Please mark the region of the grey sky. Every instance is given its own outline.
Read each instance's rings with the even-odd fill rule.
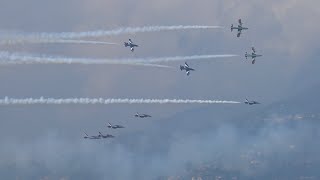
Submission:
[[[16,98],[37,97],[41,96],[59,98],[85,97],[122,98],[179,98],[232,100],[243,101],[244,97],[260,101],[264,104],[252,109],[242,105],[215,105],[209,106],[187,105],[140,105],[76,106],[72,105],[56,106],[13,106],[1,107],[0,147],[0,176],[9,179],[40,179],[45,177],[75,179],[149,179],[164,175],[176,175],[183,171],[185,161],[198,164],[209,159],[214,159],[219,152],[239,147],[240,152],[255,143],[263,141],[257,146],[271,154],[275,151],[282,151],[280,144],[294,139],[296,144],[301,145],[313,135],[308,134],[312,124],[307,123],[291,129],[282,124],[278,129],[269,124],[258,132],[256,138],[247,134],[246,129],[238,129],[239,115],[245,119],[264,111],[280,102],[295,104],[297,95],[309,96],[318,96],[315,91],[308,92],[314,87],[319,87],[318,68],[319,42],[317,38],[320,31],[320,25],[316,19],[320,17],[319,0],[274,0],[268,1],[234,0],[230,1],[216,0],[206,0],[194,1],[190,0],[160,1],[138,0],[131,1],[73,0],[58,0],[54,1],[32,0],[23,1],[13,0],[0,0],[0,19],[2,32],[63,32],[101,30],[107,30],[122,27],[133,27],[151,25],[221,25],[226,29],[174,31],[170,32],[140,33],[91,39],[120,43],[120,46],[53,44],[29,44],[0,47],[4,51],[82,58],[133,58],[179,56],[201,54],[237,54],[241,57],[225,58],[198,62],[193,60],[188,63],[197,70],[188,77],[178,69],[180,63],[163,63],[177,68],[176,70],[145,67],[106,65],[21,65],[0,66],[0,97],[8,96]],[[84,131],[92,135],[99,131],[112,133],[118,137],[110,142],[89,142],[81,140]],[[232,23],[236,24],[238,18],[242,18],[244,24],[250,28],[238,40],[235,33],[231,33],[229,28]],[[251,50],[251,46],[255,46],[257,51],[264,55],[253,65],[244,59],[244,53]],[[129,37],[142,46],[133,53],[121,46]],[[137,111],[153,114],[152,120],[136,120],[131,117]],[[271,112],[263,117],[254,117],[253,120],[276,119],[287,117],[290,113],[283,115]],[[118,131],[110,131],[105,127],[108,121],[128,127]],[[231,167],[233,160],[226,160],[222,165],[228,170],[233,168],[245,173],[252,173],[239,169],[243,162],[237,161],[240,165]],[[232,159],[232,150],[220,156]],[[305,136],[295,135],[295,131],[305,132]],[[280,138],[273,137],[274,133],[279,133]],[[212,132],[211,127],[217,127],[216,131]],[[186,113],[192,117],[185,117],[182,113]],[[280,139],[278,145],[273,139]],[[314,145],[313,149],[320,149]]]

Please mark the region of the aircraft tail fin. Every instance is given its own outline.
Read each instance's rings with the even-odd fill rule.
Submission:
[[[84,133],[88,138],[88,135],[85,131]]]

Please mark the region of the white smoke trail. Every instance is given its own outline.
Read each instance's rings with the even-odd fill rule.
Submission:
[[[80,32],[72,32],[50,33],[46,32],[38,33],[16,33],[0,32],[0,45],[4,45],[30,43],[69,43],[92,44],[114,44],[116,43],[111,43],[95,41],[69,41],[66,39],[72,39],[89,38],[107,36],[112,36],[124,34],[130,34],[148,32],[172,31],[179,30],[203,29],[218,29],[224,27],[218,26],[210,26],[188,25],[185,26],[181,25],[175,26],[155,26],[133,27],[128,27],[120,28],[112,30],[103,30]]]
[[[20,54],[18,53],[0,52],[0,65],[11,65],[32,64],[73,64],[94,65],[104,64],[115,65],[125,65],[142,66],[153,67],[164,68],[168,68],[173,69],[173,67],[164,65],[145,63],[137,61],[137,62],[133,61],[109,60],[96,59],[76,58],[55,57],[41,56],[36,56]]]
[[[154,58],[137,59],[133,60],[136,62],[140,62],[157,63],[164,62],[179,61],[196,60],[207,59],[222,58],[226,58],[235,57],[239,55],[227,54],[223,54],[221,55],[201,55],[183,56],[166,57]]]
[[[119,45],[118,43],[108,42],[100,41],[84,40],[76,40],[66,39],[68,40],[60,39],[60,40],[58,39],[54,41],[51,42],[54,43],[67,43],[82,44],[89,44],[104,45]]]
[[[146,65],[153,66],[149,63],[158,63],[176,61],[197,60],[204,59],[221,58],[234,57],[238,55],[205,55],[183,56],[168,57],[152,58],[147,58],[125,59],[101,59],[79,58],[58,57],[44,56],[46,55],[37,56],[24,54],[4,52],[0,52],[0,64],[4,65],[7,64],[115,64],[138,65]],[[158,67],[162,66],[168,68],[168,66],[158,65]]]
[[[176,25],[178,26],[154,26],[134,27],[130,27],[120,28],[112,30],[100,30],[96,31],[78,32],[72,32],[50,33],[45,33],[47,32],[42,33],[18,34],[16,39],[20,39],[24,41],[30,40],[37,41],[41,41],[41,39],[47,40],[58,39],[67,39],[84,38],[95,37],[108,36],[112,36],[124,34],[130,34],[148,32],[170,31],[181,30],[202,29],[213,29],[224,28],[220,26],[207,26],[189,25],[185,26],[181,25]],[[15,35],[11,35],[12,37]]]
[[[118,43],[106,42],[100,41],[82,40],[63,39],[36,39],[29,37],[30,38],[24,37],[14,37],[10,38],[6,37],[5,39],[1,39],[0,41],[0,45],[12,45],[17,44],[34,43],[34,44],[41,43],[55,43],[74,44],[86,44],[103,45],[119,45]]]
[[[201,100],[179,99],[127,99],[129,98],[121,99],[113,99],[95,98],[71,98],[63,99],[45,98],[41,97],[37,99],[31,98],[20,99],[12,98],[5,97],[4,99],[0,99],[0,105],[23,105],[46,104],[58,105],[65,104],[82,104],[86,105],[93,104],[100,104],[104,105],[113,104],[238,104],[241,102],[233,101],[210,100]]]

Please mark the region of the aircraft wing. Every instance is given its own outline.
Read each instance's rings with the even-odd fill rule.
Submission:
[[[130,39],[129,38],[129,43],[132,44],[132,40]]]
[[[239,38],[241,34],[241,30],[238,30],[237,38],[238,36]]]
[[[252,51],[255,53],[256,52],[254,47],[252,47]]]
[[[186,73],[189,77],[190,74],[190,71],[186,71]]]
[[[256,62],[255,58],[253,58],[252,63],[253,64],[255,64],[255,60]]]
[[[131,47],[131,51],[134,52],[134,47]]]
[[[190,66],[185,62],[185,66],[188,67]]]
[[[242,20],[240,18],[238,21],[241,26],[242,24]]]

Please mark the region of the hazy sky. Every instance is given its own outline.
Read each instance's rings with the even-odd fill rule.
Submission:
[[[161,1],[139,0],[126,1],[80,0],[58,0],[54,1],[32,0],[23,1],[13,0],[0,0],[0,8],[1,36],[8,32],[75,32],[155,25],[223,25],[225,29],[173,31],[167,32],[141,33],[89,39],[119,43],[120,45],[25,44],[19,45],[1,45],[3,51],[85,58],[132,58],[178,56],[202,54],[236,54],[240,57],[188,62],[197,70],[188,77],[178,69],[181,63],[163,63],[177,68],[169,69],[115,65],[20,65],[0,66],[0,97],[8,96],[18,98],[46,96],[60,98],[79,97],[128,98],[176,98],[232,100],[241,101],[245,98],[261,101],[264,107],[279,101],[289,99],[319,83],[318,70],[319,40],[320,25],[316,17],[320,17],[319,0],[272,0],[268,1],[234,0],[230,1],[216,0],[205,0],[195,1],[187,0]],[[184,162],[183,149],[189,149],[185,154],[192,153],[193,142],[199,141],[204,138],[217,139],[213,144],[220,145],[219,137],[231,132],[230,139],[238,143],[227,143],[222,147],[237,146],[240,140],[235,138],[234,131],[224,124],[217,134],[194,134],[191,138],[170,133],[169,128],[161,126],[161,121],[173,120],[187,110],[196,118],[194,123],[202,124],[202,119],[220,118],[219,120],[229,119],[242,111],[247,112],[243,105],[235,106],[213,105],[212,109],[221,108],[229,113],[215,117],[206,117],[207,111],[198,114],[204,106],[192,105],[137,105],[79,106],[70,105],[60,106],[7,106],[0,109],[1,119],[0,136],[1,150],[0,175],[7,179],[40,179],[45,177],[73,179],[141,179],[148,179],[162,175],[175,174]],[[82,140],[83,130],[92,135],[101,131],[105,133],[112,133],[120,137],[109,142],[90,142]],[[244,25],[250,27],[239,39],[230,30],[230,25],[237,23],[238,18],[242,18]],[[262,56],[254,65],[244,59],[244,52],[249,51],[253,45]],[[121,44],[130,37],[141,46],[132,53]],[[152,120],[136,120],[131,116],[137,111],[153,114]],[[109,131],[105,125],[108,121],[128,127],[118,131]],[[210,146],[206,152],[190,161],[205,161],[215,146]],[[161,128],[170,134],[167,137],[161,133]],[[183,143],[186,139],[192,138],[192,143]],[[181,128],[187,131],[192,123]],[[285,137],[292,138],[290,130]],[[168,162],[172,165],[170,169],[165,166]],[[158,140],[162,147],[155,147]],[[176,139],[168,141],[174,135]]]

